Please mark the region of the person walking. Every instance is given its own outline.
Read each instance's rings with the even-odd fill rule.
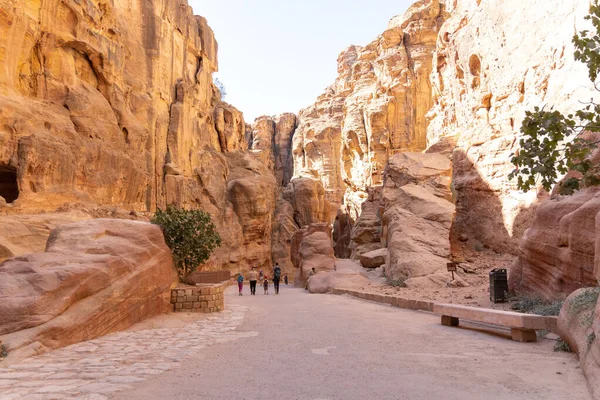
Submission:
[[[241,272],[238,275],[237,279],[239,292],[239,296],[243,296],[242,295],[244,277]]]
[[[288,284],[288,277],[286,273],[284,276],[284,282],[287,287]]]
[[[251,271],[248,275],[248,277],[250,285],[251,295],[256,295],[256,288],[258,276],[258,273],[256,272],[255,267],[252,267]]]
[[[273,272],[273,282],[276,296],[277,295],[279,294],[279,285],[281,277],[281,269],[278,264],[279,263],[276,263]]]
[[[264,291],[264,295],[268,295],[269,284],[268,277],[266,276],[264,276],[263,285]]]
[[[259,282],[260,280],[262,285],[262,281],[264,280],[264,275],[263,270],[260,270],[259,277]]]

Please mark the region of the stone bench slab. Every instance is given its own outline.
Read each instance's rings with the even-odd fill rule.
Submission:
[[[504,326],[512,328],[535,330],[547,329],[549,326],[548,320],[556,317],[547,317],[538,315],[526,314],[508,311],[480,308],[448,304],[434,304],[433,308],[433,312],[437,314],[452,317],[491,324]]]

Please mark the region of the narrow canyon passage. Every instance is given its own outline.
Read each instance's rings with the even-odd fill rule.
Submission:
[[[244,333],[238,340],[207,347],[173,369],[114,395],[113,399],[359,399],[527,399],[589,399],[585,380],[574,354],[553,353],[551,342],[546,340],[536,343],[517,343],[493,333],[482,333],[472,329],[451,328],[440,325],[438,316],[388,307],[343,296],[325,295],[309,295],[304,291],[283,286],[279,296],[262,294],[238,297],[231,290],[226,297],[230,307],[248,306],[243,323],[235,329]]]

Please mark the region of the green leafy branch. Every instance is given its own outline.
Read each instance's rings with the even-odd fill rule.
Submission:
[[[509,175],[509,179],[517,178],[517,187],[526,192],[540,185],[549,192],[561,177],[572,171],[577,173],[561,182],[559,188],[560,194],[572,194],[581,188],[600,185],[600,168],[592,162],[591,157],[600,142],[581,138],[583,132],[600,132],[600,104],[596,104],[592,100],[574,114],[564,115],[557,110],[546,111],[537,107],[527,112],[521,127],[522,138],[519,143],[520,148],[510,160],[517,168]],[[575,59],[587,65],[589,76],[598,92],[600,88],[596,83],[600,69],[600,6],[596,0],[590,7],[590,14],[584,18],[591,21],[595,31],[583,30],[573,37]]]

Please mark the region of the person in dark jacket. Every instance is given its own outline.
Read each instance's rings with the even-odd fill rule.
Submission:
[[[273,270],[273,282],[276,296],[278,293],[279,295],[279,285],[281,277],[281,269],[278,264],[277,262]]]

